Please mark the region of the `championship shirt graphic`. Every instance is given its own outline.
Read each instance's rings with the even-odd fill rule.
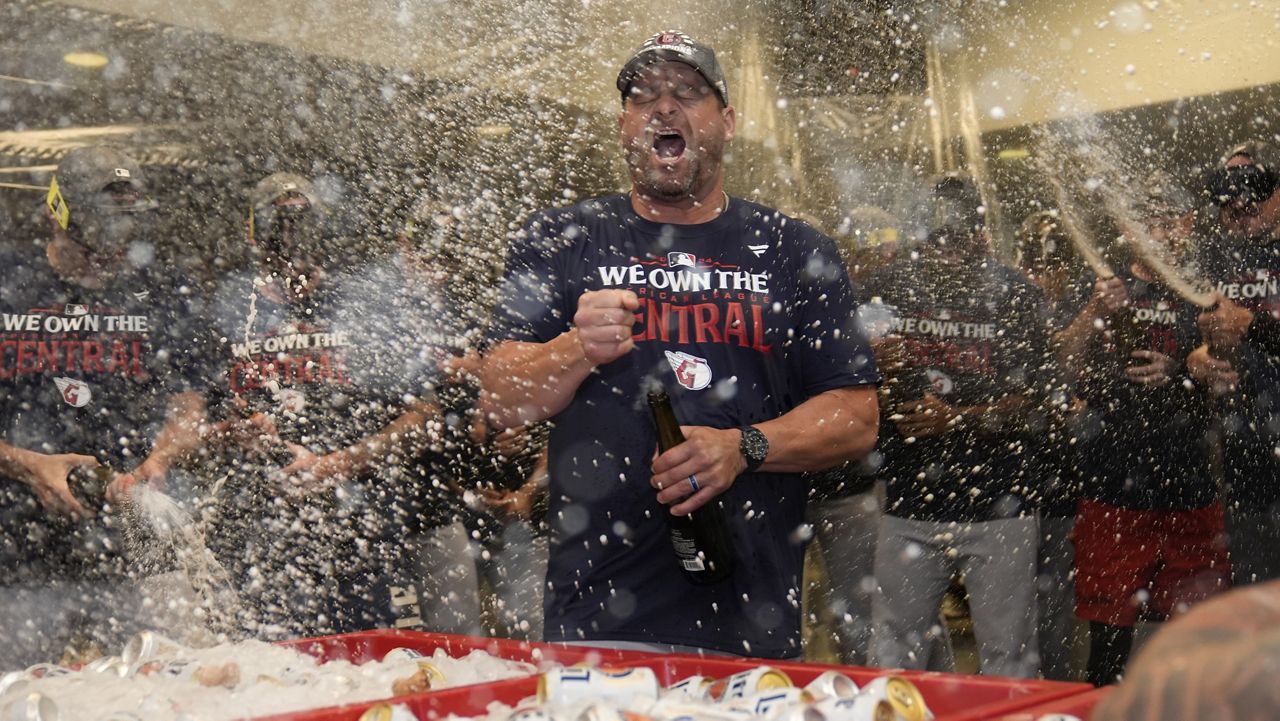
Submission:
[[[31,308],[23,312],[0,312],[0,380],[9,379],[16,380],[28,376],[43,376],[48,384],[48,393],[56,393],[63,403],[74,408],[85,408],[94,401],[93,385],[115,377],[145,379],[149,375],[145,365],[152,327],[148,316],[131,314],[109,307],[78,303],[59,303],[50,306]]]
[[[597,267],[602,288],[628,288],[640,298],[632,340],[638,343],[654,341],[678,345],[713,344],[733,345],[766,354],[773,350],[766,338],[765,317],[773,303],[769,272],[756,272],[684,251],[670,251],[659,257]],[[699,378],[711,375],[708,368],[693,374]]]
[[[261,400],[266,400],[280,412],[297,415],[308,407],[306,387],[322,385],[351,385],[345,364],[345,354],[351,342],[347,333],[316,325],[287,324],[270,333],[252,334],[247,338],[230,343],[229,389],[237,396],[255,395]]]

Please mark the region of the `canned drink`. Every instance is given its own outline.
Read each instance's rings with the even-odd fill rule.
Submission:
[[[0,712],[0,721],[60,721],[60,714],[56,704],[49,698],[37,692],[31,692],[23,697],[7,704]]]
[[[699,703],[673,695],[669,695],[662,698],[650,708],[649,712],[656,721],[755,721],[751,714],[724,706]]]
[[[820,710],[811,704],[789,706],[781,709],[779,713],[770,717],[770,721],[826,721],[826,718]]]
[[[861,694],[888,701],[893,710],[897,721],[933,721],[934,714],[929,710],[921,693],[912,683],[902,677],[889,675],[876,678],[863,687]]]
[[[744,698],[732,699],[721,702],[729,708],[744,711],[754,716],[770,718],[778,714],[789,707],[802,707],[812,701],[812,696],[803,689],[792,686],[755,693]]]
[[[383,703],[372,706],[359,717],[359,721],[418,721],[417,717],[405,706],[398,704],[387,704]]]
[[[681,697],[696,700],[705,700],[710,698],[709,689],[714,682],[712,678],[699,675],[694,675],[676,682],[669,686],[664,695],[677,695]]]
[[[389,650],[382,660],[385,663],[394,663],[419,660],[424,658],[424,654],[416,650],[403,647],[398,647]]]
[[[720,702],[747,697],[763,691],[775,690],[795,686],[790,678],[783,672],[768,666],[761,666],[714,681],[708,690],[709,697]]]
[[[659,687],[656,676],[651,669],[643,667],[619,670],[607,670],[578,667],[549,670],[538,679],[538,702],[565,705],[586,701],[612,701],[622,705],[630,704],[635,699],[654,701],[658,698]]]
[[[516,710],[508,716],[508,721],[560,721],[557,716],[547,709],[539,707],[533,708],[525,708]]]
[[[141,663],[175,656],[185,649],[181,644],[155,632],[149,631],[143,631],[134,635],[126,644],[120,656],[128,666],[133,667]]]
[[[40,663],[30,666],[23,672],[27,679],[53,678],[73,674],[71,670],[55,664],[47,663]]]
[[[816,702],[813,707],[822,714],[825,721],[897,721],[893,706],[886,699],[864,694],[859,696],[841,698],[829,697]]]
[[[131,668],[121,657],[112,656],[108,657],[102,657],[90,662],[83,667],[83,671],[102,674],[114,675],[122,678],[130,675],[135,669]]]
[[[446,677],[439,668],[429,661],[423,660],[419,660],[417,664],[418,668],[425,674],[430,684],[431,688],[435,689],[442,688],[446,685]]]
[[[25,691],[29,684],[24,671],[13,671],[5,674],[0,678],[0,697],[11,692],[16,694]]]
[[[804,687],[815,699],[832,698],[848,698],[858,695],[859,689],[855,682],[847,676],[834,670],[828,670],[821,674]]]

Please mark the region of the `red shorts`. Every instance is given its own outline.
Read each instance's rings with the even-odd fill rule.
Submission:
[[[1229,587],[1230,572],[1222,507],[1216,503],[1200,509],[1180,511],[1126,509],[1082,499],[1074,527],[1076,615],[1085,620],[1131,627],[1144,609],[1165,617],[1185,611],[1190,605]]]

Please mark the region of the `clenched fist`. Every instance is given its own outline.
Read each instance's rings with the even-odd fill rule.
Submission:
[[[632,291],[610,289],[586,292],[579,298],[578,307],[574,317],[574,322],[585,357],[595,365],[606,364],[630,352],[634,346],[632,336],[635,319],[635,312],[639,307],[639,300]]]

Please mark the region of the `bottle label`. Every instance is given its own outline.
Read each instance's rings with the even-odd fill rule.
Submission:
[[[695,541],[691,533],[682,532],[673,530],[670,535],[676,555],[682,567],[687,571],[705,571],[705,565],[697,550]]]

